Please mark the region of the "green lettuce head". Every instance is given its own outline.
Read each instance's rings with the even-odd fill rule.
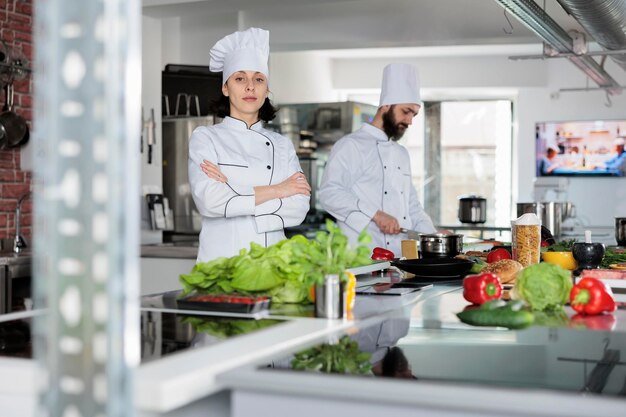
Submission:
[[[567,303],[572,286],[572,282],[570,272],[557,265],[548,263],[541,263],[533,265],[527,267],[518,273],[515,288],[517,294],[528,303],[533,310],[552,310],[560,308]]]

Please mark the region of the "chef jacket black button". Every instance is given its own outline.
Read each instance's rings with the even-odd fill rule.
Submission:
[[[268,142],[266,142],[266,145],[268,146],[271,144]]]
[[[386,169],[386,166],[384,166],[384,169]]]
[[[403,194],[403,191],[401,191],[401,194]]]
[[[387,193],[387,191],[384,191],[385,196]]]
[[[404,216],[403,219],[406,220],[406,216]]]
[[[267,165],[267,169],[270,170],[271,168],[271,166],[269,165]]]
[[[398,166],[398,169],[400,169],[400,166]]]
[[[391,243],[387,242],[387,246],[388,245]]]

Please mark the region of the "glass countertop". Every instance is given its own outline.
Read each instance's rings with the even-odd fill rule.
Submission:
[[[227,339],[261,330],[281,323],[281,320],[267,319],[258,320],[243,318],[232,318],[200,316],[150,311],[142,311],[141,316],[141,362],[143,363],[158,359],[171,354],[188,350],[217,344]]]
[[[589,317],[578,320],[569,308],[564,311],[565,316],[545,317],[541,324],[517,331],[491,327],[473,327],[461,323],[454,313],[462,310],[467,304],[457,291],[450,291],[417,303],[410,309],[400,311],[379,323],[363,327],[356,333],[347,336],[358,343],[359,350],[371,354],[372,371],[362,377],[371,378],[372,374],[378,377],[404,379],[409,383],[416,380],[500,387],[509,387],[595,393],[611,396],[626,396],[626,310],[622,307],[612,315]],[[292,356],[273,359],[274,368],[291,369]]]
[[[141,313],[141,363],[149,362],[182,351],[216,344],[222,341],[270,327],[281,323],[283,321],[266,319],[257,320],[242,318],[209,317],[161,312],[145,311]],[[33,358],[32,334],[33,330],[33,318],[0,321],[0,357]]]

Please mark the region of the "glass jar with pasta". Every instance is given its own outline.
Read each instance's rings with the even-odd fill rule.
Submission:
[[[517,219],[511,222],[512,228],[512,249],[513,259],[519,262],[525,267],[540,262],[541,230],[541,222],[537,215],[532,213],[526,213]]]

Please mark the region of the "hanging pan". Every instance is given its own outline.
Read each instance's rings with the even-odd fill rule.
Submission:
[[[14,148],[26,144],[29,139],[29,129],[25,119],[13,111],[13,86],[11,82],[5,87],[6,93],[6,101],[3,109],[4,110],[0,115],[0,149]]]

